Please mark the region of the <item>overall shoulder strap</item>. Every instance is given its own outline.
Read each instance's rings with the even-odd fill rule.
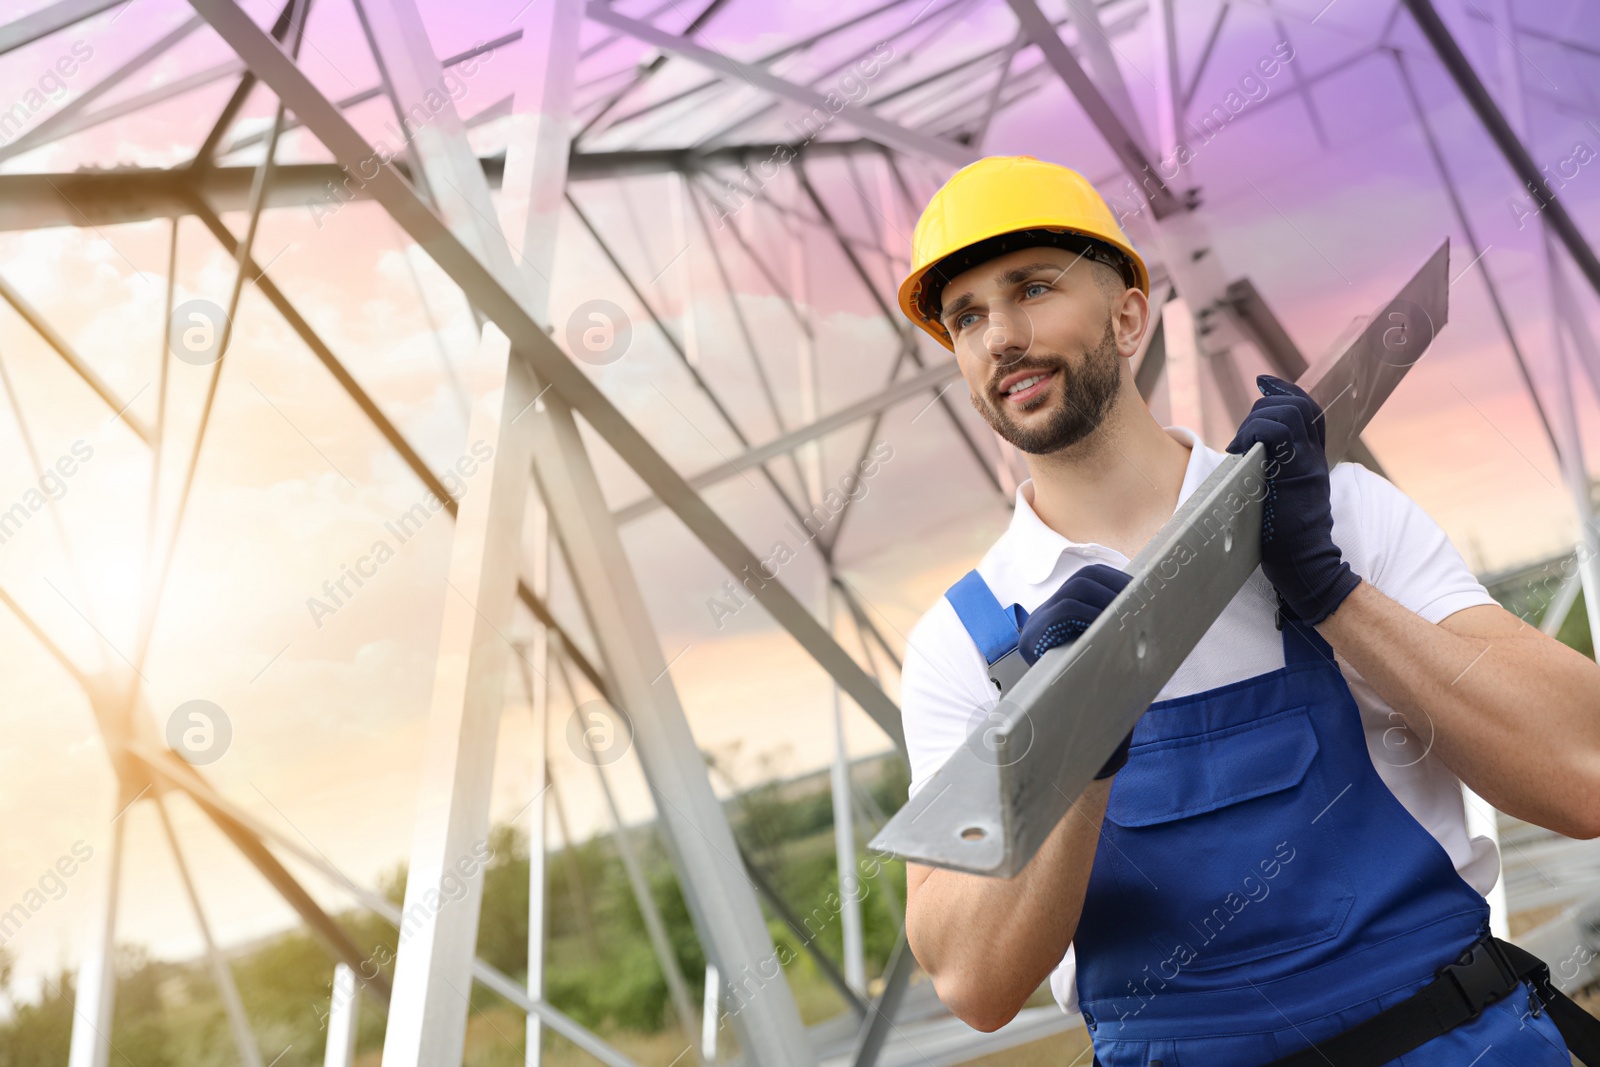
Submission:
[[[1017,648],[1019,631],[1028,613],[1017,604],[1004,609],[977,570],[971,570],[944,594],[954,608],[963,625],[989,664],[993,664]]]
[[[1280,600],[1278,623],[1281,635],[1286,666],[1311,665],[1336,666],[1333,650],[1324,638],[1309,624],[1284,616]]]

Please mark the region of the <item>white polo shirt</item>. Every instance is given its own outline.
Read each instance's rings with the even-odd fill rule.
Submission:
[[[1355,463],[1340,463],[1329,474],[1334,539],[1353,571],[1386,595],[1434,624],[1463,608],[1495,603],[1442,531],[1418,505],[1386,479]],[[984,659],[947,599],[942,596],[911,630],[902,676],[902,712],[914,794],[966,739],[973,725],[998,703]],[[1358,705],[1375,769],[1406,809],[1439,841],[1465,882],[1486,895],[1500,875],[1498,848],[1486,836],[1469,837],[1460,780],[1436,757],[1424,756],[1430,739],[1416,736],[1346,661],[1335,657]],[[1009,527],[976,566],[1002,606],[1017,603],[1032,613],[1081,566],[1097,562],[1128,570],[1130,560],[1119,551],[1099,544],[1074,542],[1044,524],[1032,508],[1033,481],[1020,485]],[[1160,692],[1158,700],[1184,696],[1283,668],[1281,635],[1274,624],[1275,591],[1258,568]],[[1191,449],[1178,502],[1180,506],[1225,457],[1184,427],[1167,427],[1167,432]],[[1075,960],[1071,946],[1050,980],[1055,998],[1066,1012],[1076,1011]]]

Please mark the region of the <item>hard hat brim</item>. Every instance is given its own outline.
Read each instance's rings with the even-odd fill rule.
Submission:
[[[1039,225],[1021,227],[981,239],[953,251],[907,276],[897,295],[903,313],[947,348],[953,350],[953,341],[938,317],[938,309],[933,306],[947,282],[960,274],[1004,254],[1030,247],[1055,247],[1082,254],[1085,258],[1104,263],[1119,271],[1128,288],[1138,288],[1148,297],[1150,288],[1147,268],[1138,253],[1123,242],[1108,240],[1104,235],[1062,226],[1058,220],[1041,220]]]

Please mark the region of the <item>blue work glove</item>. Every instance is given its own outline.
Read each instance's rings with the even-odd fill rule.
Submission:
[[[1265,443],[1268,492],[1264,505],[1261,541],[1262,569],[1290,613],[1304,622],[1317,624],[1334,612],[1360,581],[1333,542],[1329,474],[1325,451],[1326,425],[1320,406],[1300,387],[1270,375],[1259,375],[1256,384],[1263,394],[1243,421],[1227,452],[1242,454],[1258,441]]]
[[[1048,650],[1071,642],[1080,636],[1131,580],[1130,574],[1103,564],[1090,564],[1079,569],[1049,598],[1028,616],[1019,634],[1019,651],[1030,668]],[[1127,762],[1132,731],[1095,776],[1096,780],[1110,777]]]

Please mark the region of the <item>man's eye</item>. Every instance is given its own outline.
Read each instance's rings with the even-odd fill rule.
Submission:
[[[957,330],[967,329],[978,318],[977,314],[973,312],[967,312],[956,317],[954,324]]]
[[[1047,283],[1035,282],[1025,286],[1024,291],[1025,294],[1033,294],[1036,289],[1041,292],[1048,291],[1050,287]]]

